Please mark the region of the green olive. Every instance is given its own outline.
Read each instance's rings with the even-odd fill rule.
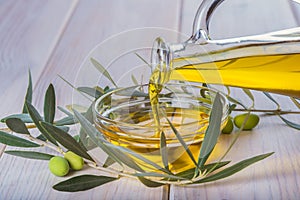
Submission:
[[[250,114],[244,113],[246,114],[242,114],[235,116],[234,120],[234,124],[239,128],[241,128],[241,127],[244,123],[244,122],[246,119],[248,117],[247,121],[246,121],[244,126],[243,129],[244,130],[250,130],[256,127],[259,122],[259,116],[254,114]],[[248,116],[249,115],[249,118]]]
[[[73,170],[81,170],[83,168],[84,162],[83,158],[79,156],[71,151],[68,151],[64,156],[67,161],[69,162],[70,166]]]
[[[222,133],[226,134],[230,134],[233,130],[234,126],[233,127],[233,122],[231,117],[229,117],[224,128],[222,129]]]
[[[54,175],[59,176],[64,176],[68,174],[69,170],[69,165],[67,160],[62,157],[58,156],[55,156],[51,158],[48,164],[48,166],[50,170]]]

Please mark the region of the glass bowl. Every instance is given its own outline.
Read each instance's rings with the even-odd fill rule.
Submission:
[[[175,128],[190,150],[195,158],[197,159],[204,136],[206,130],[209,123],[209,117],[213,101],[217,92],[215,90],[195,85],[189,85],[185,83],[173,84],[169,83],[164,85],[158,99],[160,126],[160,130],[154,121],[152,109],[148,95],[148,84],[116,89],[105,94],[96,101],[94,108],[94,121],[96,127],[109,143],[127,148],[154,162],[163,168],[163,163],[160,148],[160,142],[161,138],[159,130],[163,131],[166,139],[169,168],[174,174],[194,167],[194,165],[171,127],[170,122]],[[229,104],[225,96],[221,94],[221,101],[223,105],[222,127],[226,124],[228,116]],[[133,158],[145,171],[155,171],[156,169],[152,166],[140,160]]]

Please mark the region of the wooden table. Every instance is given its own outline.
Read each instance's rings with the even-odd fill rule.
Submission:
[[[191,33],[192,22],[197,8],[201,1],[183,0],[157,0],[147,1],[129,0],[125,1],[121,0],[106,1],[98,0],[46,0],[42,1],[36,0],[0,0],[0,95],[1,99],[0,110],[0,118],[10,114],[20,112],[26,91],[29,67],[33,76],[34,94],[33,105],[42,110],[43,94],[51,81],[56,89],[57,101],[58,105],[63,106],[72,103],[72,89],[56,75],[59,75],[71,82],[75,81],[78,70],[86,55],[98,44],[104,41],[111,36],[125,31],[150,27],[157,27],[180,32],[187,35]],[[63,179],[53,176],[48,170],[46,161],[29,160],[8,155],[2,152],[11,148],[0,144],[0,199],[169,199],[300,199],[300,132],[286,126],[277,116],[261,117],[261,122],[257,128],[250,132],[242,133],[236,144],[226,158],[236,162],[249,156],[275,151],[274,155],[229,178],[216,182],[190,187],[169,186],[170,188],[162,187],[153,189],[147,188],[135,180],[124,178],[120,180],[85,192],[65,193],[53,190],[51,186]],[[283,0],[225,0],[211,20],[211,37],[216,38],[223,38],[255,34],[299,26],[300,20],[299,6],[295,2]],[[257,106],[261,108],[274,108],[273,103],[258,94]],[[295,109],[292,103],[285,97],[275,96],[285,109]],[[223,134],[218,145],[228,146],[233,136]],[[299,123],[299,115],[292,115],[289,119]],[[113,51],[116,46],[111,46],[106,52]],[[85,169],[82,173],[97,172]],[[152,43],[153,39],[151,34],[148,41]]]

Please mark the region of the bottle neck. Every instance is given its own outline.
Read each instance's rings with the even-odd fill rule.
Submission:
[[[213,12],[224,0],[203,0],[198,9],[196,15],[194,19],[193,30],[192,36],[186,41],[182,43],[178,44],[168,44],[160,37],[155,40],[153,45],[151,58],[152,68],[152,72],[156,70],[163,72],[169,72],[172,68],[172,60],[175,53],[184,51],[187,45],[192,44],[206,44],[209,39],[209,21]]]

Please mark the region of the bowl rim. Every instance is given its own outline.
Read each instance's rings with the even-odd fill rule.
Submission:
[[[118,126],[140,128],[140,129],[145,128],[149,129],[150,128],[155,128],[155,126],[147,127],[141,126],[143,125],[138,125],[131,123],[127,123],[119,121],[116,121],[107,117],[104,117],[98,110],[98,106],[102,100],[113,94],[121,91],[139,88],[140,87],[144,87],[150,85],[148,84],[140,84],[142,85],[137,85],[133,86],[118,88],[108,92],[104,94],[96,100],[93,106],[93,117],[94,123],[100,123],[99,121],[95,121],[99,118],[100,120],[104,120],[105,122],[113,124]],[[222,99],[223,109],[224,110],[222,114],[222,121],[226,120],[229,115],[229,101],[225,94],[222,92],[215,89],[194,84],[178,83],[168,83],[162,86],[167,89],[167,86],[172,86],[181,87],[181,86],[198,88],[199,89],[205,89],[212,92],[216,94],[219,93]],[[148,93],[144,93],[147,94],[148,96]]]

